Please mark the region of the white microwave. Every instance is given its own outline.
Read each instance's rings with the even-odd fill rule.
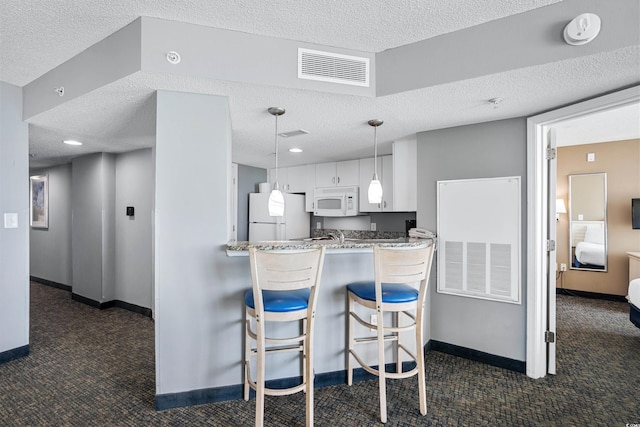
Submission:
[[[319,216],[335,217],[354,216],[359,215],[358,200],[358,186],[352,187],[340,187],[316,188],[314,194],[314,215]]]

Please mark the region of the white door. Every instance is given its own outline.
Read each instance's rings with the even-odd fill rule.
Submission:
[[[556,273],[557,269],[556,262],[556,249],[548,251],[547,301],[547,373],[552,374],[556,374]],[[566,242],[560,243],[557,239],[556,202],[557,160],[557,152],[556,129],[552,128],[548,134],[548,181],[548,213],[547,217],[548,229],[548,240],[555,242],[555,247],[559,244],[565,244]]]

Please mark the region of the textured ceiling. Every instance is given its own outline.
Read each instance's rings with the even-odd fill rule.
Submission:
[[[90,152],[120,152],[152,146],[155,139],[155,89],[163,89],[228,96],[231,113],[234,162],[262,167],[273,166],[273,119],[265,110],[271,106],[284,106],[288,111],[279,122],[281,132],[302,128],[311,131],[310,135],[281,140],[282,147],[299,146],[305,152],[295,155],[283,149],[280,161],[283,166],[372,156],[373,134],[366,120],[381,117],[385,122],[378,132],[382,153],[390,153],[390,141],[421,131],[530,115],[639,83],[640,45],[615,50],[377,98],[352,96],[252,84],[140,72],[93,91],[30,119],[30,153],[35,154],[31,166],[38,167],[67,162],[73,157]],[[19,85],[26,84],[143,15],[326,45],[376,52],[545,6],[556,1],[329,1],[217,1],[187,0],[177,4],[166,0],[64,1],[4,0],[0,5],[0,80]],[[59,143],[63,139],[79,139],[85,143],[82,147],[70,147]],[[497,96],[505,99],[496,109],[486,101]]]
[[[372,52],[378,52],[555,3],[560,0],[492,0],[488,1],[468,0],[443,1],[405,0],[305,0],[211,0],[107,0],[3,0],[0,4],[0,38],[2,45],[0,60],[0,75],[3,81],[22,86],[130,23],[140,16],[154,17],[305,42]]]

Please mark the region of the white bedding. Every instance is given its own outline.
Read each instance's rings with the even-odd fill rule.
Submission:
[[[640,278],[639,278],[632,280],[629,285],[629,287],[628,300],[637,307],[640,308]]]
[[[588,264],[600,266],[604,266],[605,262],[604,246],[603,244],[593,243],[584,241],[577,244],[575,251],[576,258],[580,263],[584,264]]]

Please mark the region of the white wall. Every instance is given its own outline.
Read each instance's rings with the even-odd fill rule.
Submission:
[[[226,321],[225,311],[232,309],[225,297],[230,290],[226,277],[228,260],[226,256],[228,181],[231,164],[231,136],[228,100],[224,97],[164,91],[157,91],[157,102],[155,165],[155,199],[154,260],[156,339],[156,393],[161,394],[208,388],[216,385],[230,368],[220,361],[229,356],[229,333],[235,335],[232,342],[238,343],[241,337],[239,324],[232,327]],[[237,307],[242,307],[239,293],[233,289]]]
[[[71,223],[71,163],[59,166],[45,169],[38,169],[30,171],[30,175],[48,175],[49,189],[49,229],[30,229],[30,275],[72,287]]]
[[[115,231],[113,213],[115,176],[115,165],[112,154],[99,153],[74,159],[72,163],[72,251],[73,293],[100,303],[113,300],[115,293]]]
[[[115,224],[116,230],[115,299],[147,308],[152,308],[152,253],[153,177],[152,153],[151,148],[118,155],[115,163],[116,181]],[[133,206],[136,214],[132,217],[126,216],[126,206]]]
[[[22,89],[0,81],[0,361],[4,352],[16,351],[29,345],[29,240],[29,191],[28,168],[28,125],[22,121]],[[18,228],[4,228],[4,216],[7,212],[18,214]]]
[[[417,226],[436,231],[436,180],[483,178],[506,176],[521,176],[522,248],[521,271],[522,295],[526,297],[526,227],[527,223],[526,194],[526,120],[522,118],[512,119],[418,133],[418,201]],[[524,362],[526,356],[526,298],[518,305],[436,293],[436,283],[432,275],[430,294],[430,339]],[[434,272],[437,264],[434,260]]]

